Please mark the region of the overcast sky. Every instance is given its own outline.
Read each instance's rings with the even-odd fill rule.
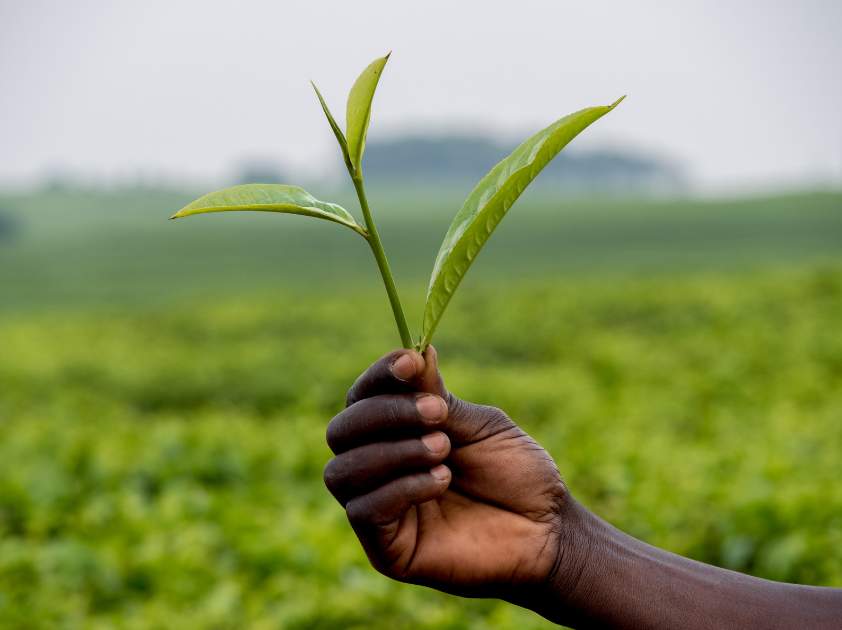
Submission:
[[[405,130],[483,130],[514,140],[573,110],[630,95],[620,107],[575,142],[580,148],[627,144],[677,157],[703,185],[795,185],[818,181],[842,183],[842,0],[791,0],[787,2],[728,0],[657,2],[647,0],[583,2],[518,0],[465,2],[430,0],[412,3],[366,0],[347,2],[237,0],[231,3],[202,0],[84,1],[0,0],[0,182],[31,181],[49,170],[65,169],[90,177],[168,176],[207,180],[224,175],[237,160],[248,157],[275,158],[298,169],[319,172],[327,155],[333,163],[334,143],[307,82],[315,78],[338,117],[343,118],[345,94],[359,71],[376,56],[394,50],[376,98],[371,135],[383,136]]]

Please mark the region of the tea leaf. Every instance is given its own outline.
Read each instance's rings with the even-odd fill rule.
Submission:
[[[347,142],[345,137],[342,131],[339,127],[331,113],[322,95],[314,82],[311,80],[311,84],[316,94],[325,115],[342,151],[346,164],[350,164]]]
[[[610,111],[622,101],[624,96],[611,105],[587,108],[564,117],[526,140],[487,174],[471,192],[451,224],[437,255],[427,294],[420,345],[422,350],[429,344],[436,327],[456,289],[483,246],[506,213],[529,184],[552,159],[574,138],[589,125]]]
[[[346,115],[346,134],[349,156],[355,173],[360,173],[367,132],[370,120],[372,99],[384,67],[391,53],[384,57],[376,59],[362,72],[355,82],[348,96]]]
[[[207,194],[192,202],[173,215],[171,220],[201,213],[236,211],[262,211],[295,214],[318,218],[338,223],[350,228],[367,238],[367,231],[359,225],[348,211],[338,205],[317,200],[305,190],[296,186],[272,184],[248,184],[231,187]]]

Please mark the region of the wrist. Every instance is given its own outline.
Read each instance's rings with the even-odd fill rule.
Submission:
[[[600,582],[598,575],[600,569],[599,550],[604,544],[605,538],[609,533],[602,527],[603,523],[568,493],[563,498],[557,511],[555,528],[556,538],[551,552],[554,557],[550,570],[522,592],[508,598],[510,602],[529,609],[556,623],[570,625],[586,616],[585,608]]]
[[[697,562],[649,545],[618,530],[570,498],[563,512],[557,568],[547,576],[546,584],[527,600],[513,602],[530,609],[556,623],[575,628],[694,628],[794,627],[803,620],[798,608],[806,603],[806,597],[814,597],[820,606],[833,597],[826,594],[833,589],[819,589],[774,583]],[[835,613],[822,609],[818,618],[826,622]],[[757,619],[773,619],[775,624],[760,624]]]
[[[546,588],[554,602],[569,606],[581,598],[582,593],[590,590],[594,563],[595,548],[599,542],[595,526],[596,517],[568,494],[559,514],[559,533],[555,564],[547,577]]]

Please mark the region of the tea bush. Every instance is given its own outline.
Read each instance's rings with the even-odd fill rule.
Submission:
[[[100,306],[12,311],[0,316],[0,626],[12,628],[535,628],[549,625],[531,613],[498,602],[464,600],[388,581],[369,567],[339,507],[322,487],[321,470],[328,457],[323,431],[357,372],[397,343],[381,288],[356,285],[330,293],[293,289],[271,296],[259,292],[222,300],[186,299],[143,309]],[[500,406],[549,449],[577,498],[615,525],[651,543],[708,562],[779,580],[842,586],[842,486],[838,483],[842,428],[842,267],[831,264],[791,271],[667,275],[658,279],[537,277],[519,284],[468,283],[445,317],[437,343],[448,385],[463,397]],[[407,305],[420,313],[420,299]]]

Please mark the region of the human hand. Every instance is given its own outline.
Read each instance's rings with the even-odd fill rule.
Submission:
[[[521,592],[556,579],[559,570],[576,572],[565,515],[572,501],[551,457],[501,410],[460,400],[447,391],[438,371],[436,351],[431,346],[424,355],[405,349],[386,354],[361,375],[348,392],[346,408],[329,423],[327,442],[336,455],[325,468],[325,484],[346,510],[350,522],[373,566],[389,577],[462,595],[503,597],[512,600],[522,599]]]

